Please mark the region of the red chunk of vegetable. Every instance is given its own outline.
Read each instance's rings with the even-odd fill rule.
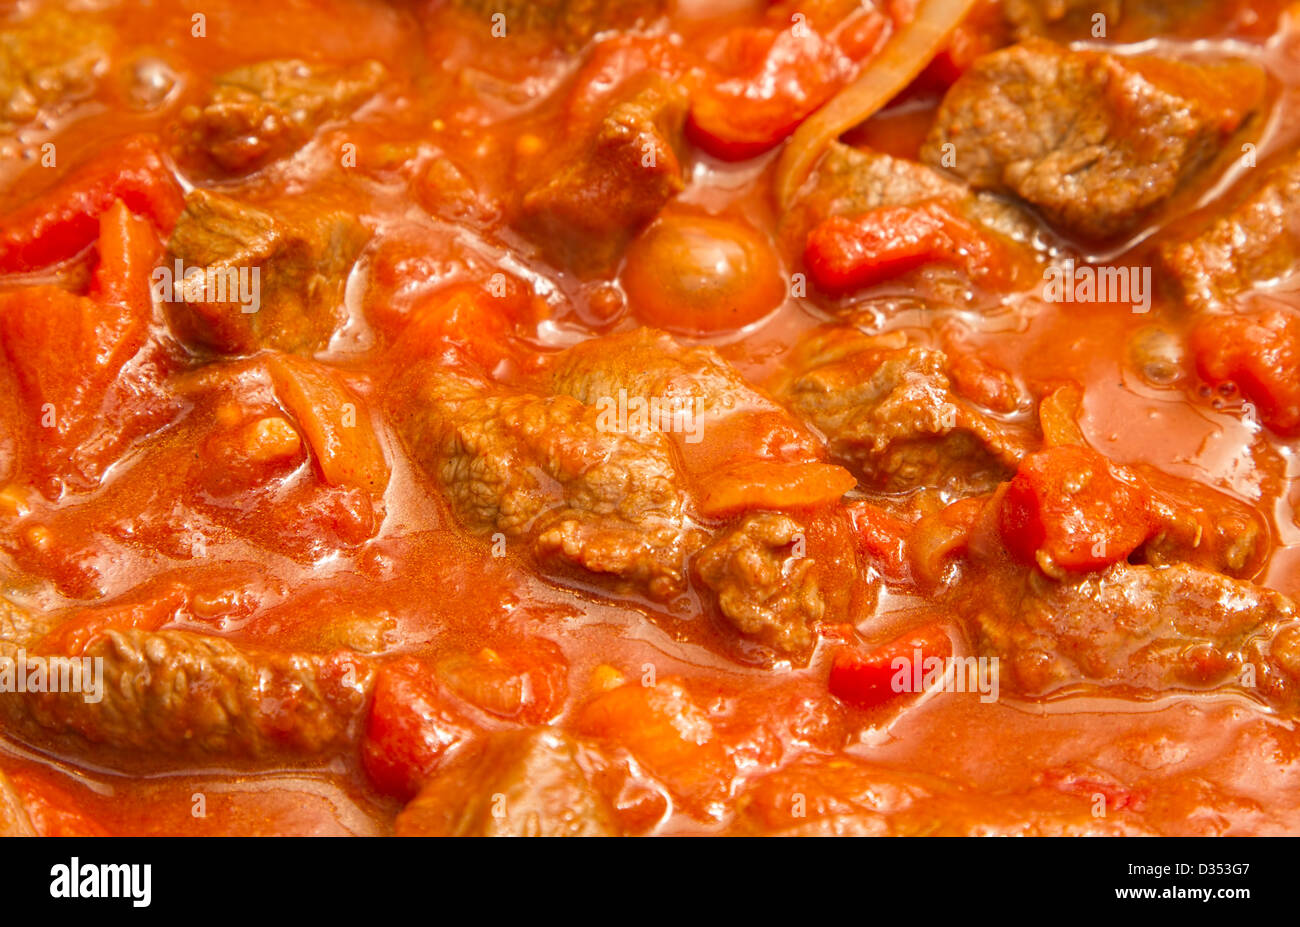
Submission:
[[[1059,446],[1044,450],[1025,458],[1009,485],[999,512],[999,531],[1008,549],[1021,559],[1038,562],[1047,572],[1056,569],[1079,571],[1096,570],[1126,558],[1154,532],[1153,498],[1150,488],[1133,473],[1115,465],[1093,449],[1074,446]]]
[[[458,286],[430,294],[413,308],[410,319],[394,346],[392,370],[399,371],[418,361],[437,358],[447,363],[457,364],[467,360],[486,373],[500,373],[502,368],[522,362],[521,354],[513,338],[516,324],[530,315],[531,305],[515,288],[507,287],[499,297],[474,286]]]
[[[133,629],[157,631],[175,619],[189,601],[188,591],[180,584],[173,584],[146,601],[78,609],[76,613],[42,638],[38,649],[45,653],[73,656],[81,656],[89,645],[109,631]]]
[[[1190,340],[1199,374],[1214,386],[1233,381],[1254,408],[1252,413],[1265,425],[1284,436],[1300,435],[1300,315],[1280,309],[1272,309],[1261,313],[1209,317],[1193,328]]]
[[[1007,274],[1006,256],[986,235],[938,201],[930,201],[917,206],[881,207],[855,218],[829,217],[812,229],[807,238],[804,258],[813,279],[822,290],[836,295],[881,282],[930,263],[944,263],[964,269],[973,276],[999,280]]]
[[[471,736],[472,729],[468,721],[451,707],[450,700],[443,692],[430,671],[414,659],[407,658],[383,667],[377,673],[372,703],[362,747],[363,766],[376,788],[385,793],[407,800],[413,797],[450,751]]]
[[[437,675],[456,695],[478,708],[500,717],[528,724],[542,724],[550,720],[562,706],[567,693],[567,664],[559,647],[549,640],[537,640],[522,644],[496,644],[473,653],[457,652],[443,657],[437,664]]]
[[[653,686],[627,684],[599,694],[579,710],[575,720],[575,728],[584,735],[611,740],[628,749],[641,764],[668,786],[691,812],[708,814],[711,806],[725,797],[730,779],[736,772],[734,759],[729,754],[712,719],[684,686],[673,680],[660,680]]]
[[[834,504],[857,485],[856,478],[844,468],[831,464],[815,462],[785,462],[756,460],[737,464],[712,477],[703,491],[700,501],[700,512],[707,517],[730,517],[744,511],[757,509],[785,511],[815,508]]]
[[[687,123],[688,138],[708,153],[726,160],[744,160],[774,147],[846,83],[850,63],[839,48],[803,23],[786,29],[738,28],[722,38],[714,56],[718,72],[695,93]]]
[[[828,683],[830,693],[850,706],[861,709],[875,708],[906,695],[919,695],[944,667],[953,653],[952,640],[943,625],[932,624],[903,635],[870,653],[851,647],[842,649],[834,655]]]
[[[337,374],[323,365],[292,355],[271,355],[266,362],[278,396],[304,433],[312,449],[320,475],[327,485],[353,487],[377,494],[385,490],[389,477],[389,468],[363,402],[345,386]]]
[[[103,837],[112,836],[110,832],[91,817],[71,794],[47,781],[46,775],[29,774],[23,771],[12,771],[7,774],[22,802],[33,829],[38,836],[53,837]]]
[[[154,230],[119,201],[98,219],[100,259],[87,298],[51,286],[31,287],[0,294],[0,345],[14,372],[34,434],[37,474],[42,480],[68,481],[86,489],[96,484],[100,475],[128,442],[165,423],[176,410],[176,400],[160,388],[170,363],[148,334],[153,311],[148,278],[162,249]],[[42,490],[56,496],[58,487],[52,484]]]
[[[151,137],[139,136],[106,147],[95,159],[74,169],[57,186],[11,211],[0,222],[0,273],[29,272],[73,257],[95,241],[100,231],[100,216],[119,200],[132,212],[150,219],[159,231],[169,233],[183,209],[183,193]]]
[[[906,582],[910,577],[910,568],[907,541],[911,531],[911,526],[866,502],[856,501],[846,505],[860,546],[887,582],[894,583]]]

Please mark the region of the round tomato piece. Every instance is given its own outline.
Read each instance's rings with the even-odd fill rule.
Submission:
[[[666,216],[653,223],[630,247],[622,281],[632,310],[642,322],[674,332],[692,334],[736,330],[763,318],[784,301],[786,288],[779,269],[780,261],[769,241],[748,226],[728,219],[690,216]]]

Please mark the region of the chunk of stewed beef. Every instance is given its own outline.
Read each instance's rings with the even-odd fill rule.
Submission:
[[[947,168],[979,189],[1013,193],[1041,210],[1056,226],[1087,239],[1101,239],[1132,232],[1222,150],[1223,143],[1259,104],[1265,87],[1262,72],[1253,65],[1234,62],[1200,65],[1150,57],[1122,58],[1091,50],[1071,50],[1044,40],[1031,40],[980,58],[948,91],[921,152],[924,162]]]
[[[832,458],[852,468],[870,488],[893,492],[931,486],[959,496],[988,491],[1007,478],[1035,442],[1035,435],[1024,425],[1004,421],[982,410],[954,388],[951,363],[944,352],[908,340],[904,335],[868,336],[851,329],[837,327],[814,334],[795,350],[791,373],[781,385],[778,394],[800,416],[827,437]]]
[[[815,626],[827,615],[827,594],[834,596],[836,591],[822,589],[817,561],[805,554],[806,528],[788,514],[765,512],[750,515],[720,534],[696,556],[695,570],[702,583],[715,594],[721,614],[735,629],[785,655],[806,658],[817,640]]]
[[[557,731],[541,729],[493,734],[437,774],[397,818],[396,831],[399,836],[615,836],[619,831],[610,804],[593,785],[582,762],[583,744]]]
[[[1297,669],[1296,654],[1285,645],[1293,638],[1297,615],[1294,603],[1274,591],[1187,564],[1160,567],[1122,563],[1060,583],[1035,572],[980,584],[977,594],[962,594],[960,610],[969,620],[969,631],[980,652],[1001,659],[1003,684],[1024,695],[1042,696],[1077,683],[1152,693],[1170,689],[1199,690],[1232,686],[1275,700],[1284,697],[1290,703]]]
[[[789,459],[814,460],[822,455],[820,443],[809,430],[763,391],[750,384],[713,347],[684,345],[662,331],[644,328],[586,341],[562,353],[551,377],[554,391],[574,397],[587,404],[614,408],[623,403],[644,403],[645,409],[658,408],[660,415],[646,417],[650,427],[670,433],[684,456],[687,468],[715,477],[721,464],[733,456],[756,457],[770,454]]]
[[[571,51],[580,47],[598,33],[610,30],[631,28],[640,24],[647,24],[660,14],[666,6],[665,0],[453,0],[452,6],[465,13],[481,19],[485,33],[500,34],[492,29],[504,30],[503,37],[540,33],[558,42]]]
[[[1300,262],[1300,153],[1292,153],[1272,168],[1258,181],[1249,183],[1234,205],[1202,232],[1164,244],[1160,253],[1165,269],[1179,287],[1184,300],[1192,309],[1213,311],[1230,305],[1235,299],[1254,288],[1293,271]]]
[[[172,322],[184,339],[227,353],[248,353],[265,347],[291,351],[314,351],[325,347],[344,318],[343,293],[349,271],[370,234],[354,216],[342,210],[280,200],[263,208],[200,189],[187,195],[186,206],[169,240],[167,270],[172,273],[172,291],[164,295],[173,303]]]
[[[521,156],[520,172],[525,191],[516,211],[515,224],[539,245],[549,259],[584,274],[611,271],[631,238],[654,218],[666,203],[685,187],[679,155],[688,100],[686,89],[655,74],[631,79],[615,93],[609,109],[591,130],[581,134],[573,144],[561,143],[535,155]]]
[[[247,173],[288,155],[307,143],[322,124],[351,113],[379,90],[386,77],[386,69],[374,60],[343,67],[316,65],[297,60],[270,60],[238,68],[218,77],[204,102],[181,111],[182,159],[233,174]]]
[[[58,735],[71,744],[104,745],[114,750],[155,756],[222,757],[256,756],[276,752],[319,755],[350,744],[367,699],[373,673],[369,665],[348,652],[322,655],[243,649],[225,640],[184,631],[110,631],[87,646],[85,658],[103,661],[102,696],[97,702],[81,691],[7,693],[0,696],[0,711],[14,729],[37,739]],[[0,649],[10,659],[19,656],[14,644],[2,643]]]
[[[1013,240],[1028,241],[1034,233],[1033,222],[1025,213],[1010,203],[991,194],[977,192],[924,164],[878,152],[832,142],[796,202],[781,218],[780,232],[782,239],[801,249],[807,233],[819,222],[832,217],[854,218],[883,207],[914,206],[930,201],[940,201],[951,204],[966,218],[984,228]]]
[[[10,24],[0,25],[0,131],[11,130],[58,106],[78,101],[91,95],[109,64],[110,30],[85,13],[74,13],[47,7],[29,17]]]
[[[620,591],[635,591],[663,601],[684,591],[686,558],[702,544],[702,533],[690,526],[688,496],[667,438],[658,431],[632,433],[607,426],[597,408],[566,395],[540,396],[493,385],[467,375],[436,368],[418,370],[405,383],[396,413],[399,425],[416,458],[441,487],[457,519],[474,534],[503,535],[508,544],[517,542],[549,572],[603,578]]]

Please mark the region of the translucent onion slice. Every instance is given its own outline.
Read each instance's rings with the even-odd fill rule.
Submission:
[[[896,33],[855,82],[841,91],[799,127],[784,148],[777,166],[776,181],[777,200],[783,210],[789,208],[799,188],[827,145],[847,130],[869,118],[914,80],[944,46],[951,33],[967,15],[976,0],[921,0],[914,20]]]

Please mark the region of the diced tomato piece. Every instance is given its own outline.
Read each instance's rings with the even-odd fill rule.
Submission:
[[[596,44],[587,60],[579,70],[574,80],[574,89],[566,105],[570,116],[579,120],[587,119],[601,112],[600,103],[628,80],[651,72],[672,80],[687,69],[681,48],[665,35],[619,34]]]
[[[338,375],[325,366],[296,356],[278,354],[269,356],[266,362],[278,396],[303,431],[312,449],[322,478],[327,485],[356,487],[373,493],[382,493],[388,483],[389,469],[364,403],[345,386]]]
[[[379,669],[362,749],[363,767],[378,790],[407,800],[413,798],[425,781],[438,767],[449,751],[469,738],[473,732],[470,723],[453,709],[431,672],[415,659],[406,658]]]
[[[1009,485],[999,512],[999,527],[1004,543],[1014,555],[1044,567],[1080,571],[1095,570],[1125,559],[1151,535],[1154,525],[1152,492],[1145,482],[1090,448],[1058,445],[1025,458]]]
[[[781,30],[748,27],[737,29],[722,38],[713,56],[719,72],[695,93],[687,124],[688,137],[711,155],[728,160],[741,160],[755,156],[776,145],[845,84],[851,65],[838,47],[804,24]]]
[[[126,310],[127,317],[142,325],[148,321],[152,313],[151,276],[163,250],[156,231],[145,221],[134,215],[123,201],[117,200],[100,216],[97,246],[99,261],[92,278],[88,296],[101,305],[121,307]]]
[[[89,645],[109,631],[135,629],[154,631],[160,629],[176,618],[189,599],[188,591],[180,585],[174,584],[147,601],[81,609],[42,638],[38,649],[44,653],[74,656],[81,656]]]
[[[437,675],[458,697],[491,714],[529,724],[541,724],[550,720],[562,705],[567,693],[567,664],[558,646],[547,639],[521,644],[487,646],[474,653],[454,653],[440,659],[437,664]]]
[[[625,747],[652,773],[661,779],[693,812],[708,814],[712,806],[726,795],[736,770],[709,716],[679,682],[661,679],[655,686],[626,685],[601,693],[580,709],[576,719],[576,728],[580,733],[599,738],[607,738]]]
[[[1285,437],[1300,434],[1300,315],[1280,309],[1272,309],[1261,313],[1210,317],[1199,323],[1192,331],[1190,342],[1200,375],[1211,384],[1235,383],[1249,402],[1253,403],[1258,420]]]
[[[878,707],[905,695],[920,695],[928,681],[946,669],[946,662],[953,654],[952,642],[946,627],[935,623],[904,635],[870,653],[864,653],[855,647],[838,650],[833,659],[828,684],[830,693],[853,708],[866,709]]]
[[[45,777],[15,770],[7,774],[22,802],[33,829],[37,835],[47,837],[102,837],[111,836],[110,832],[87,814],[69,792],[46,781]]]
[[[51,286],[31,287],[0,294],[0,349],[7,355],[23,397],[27,418],[39,439],[36,447],[42,479],[66,480],[89,488],[124,445],[168,420],[178,406],[175,398],[161,390],[160,381],[170,368],[161,347],[148,345],[152,310],[148,279],[161,248],[155,230],[117,202],[100,215],[102,254],[87,298]]]
[[[691,335],[740,329],[764,317],[785,302],[786,284],[780,272],[780,260],[767,237],[745,223],[713,217],[680,214],[660,216],[628,248],[622,279],[628,303],[642,324]],[[709,280],[709,286],[700,286],[700,280]]]
[[[907,540],[912,526],[891,516],[872,504],[861,501],[855,501],[845,506],[849,513],[861,547],[886,580],[894,583],[905,582],[909,578],[910,568],[907,547]]]
[[[1011,39],[1000,0],[978,0],[966,17],[954,30],[945,48],[940,51],[917,79],[916,85],[924,88],[935,87],[943,89],[950,86],[979,58],[1009,43]]]
[[[160,232],[169,233],[183,209],[183,192],[159,152],[156,140],[141,135],[107,147],[95,159],[72,170],[65,179],[46,192],[0,219],[0,273],[32,271],[73,257],[93,242],[100,233],[100,216],[119,200],[132,212],[149,218]]]
[[[393,349],[394,370],[423,359],[441,358],[453,362],[468,359],[486,373],[492,373],[501,365],[517,359],[511,340],[516,322],[527,313],[526,299],[512,289],[498,297],[474,287],[460,286],[432,294],[413,309],[412,316]]]
[[[1006,255],[988,236],[940,202],[932,201],[916,206],[878,208],[853,219],[836,216],[824,220],[808,234],[804,258],[813,279],[821,289],[836,295],[884,281],[930,263],[944,263],[964,269],[973,276],[1000,282],[1009,272]]]
[[[842,467],[824,463],[787,463],[772,461],[754,460],[735,465],[711,477],[701,496],[700,512],[707,517],[727,517],[752,509],[777,510],[809,509],[834,504],[857,485],[856,477]]]

